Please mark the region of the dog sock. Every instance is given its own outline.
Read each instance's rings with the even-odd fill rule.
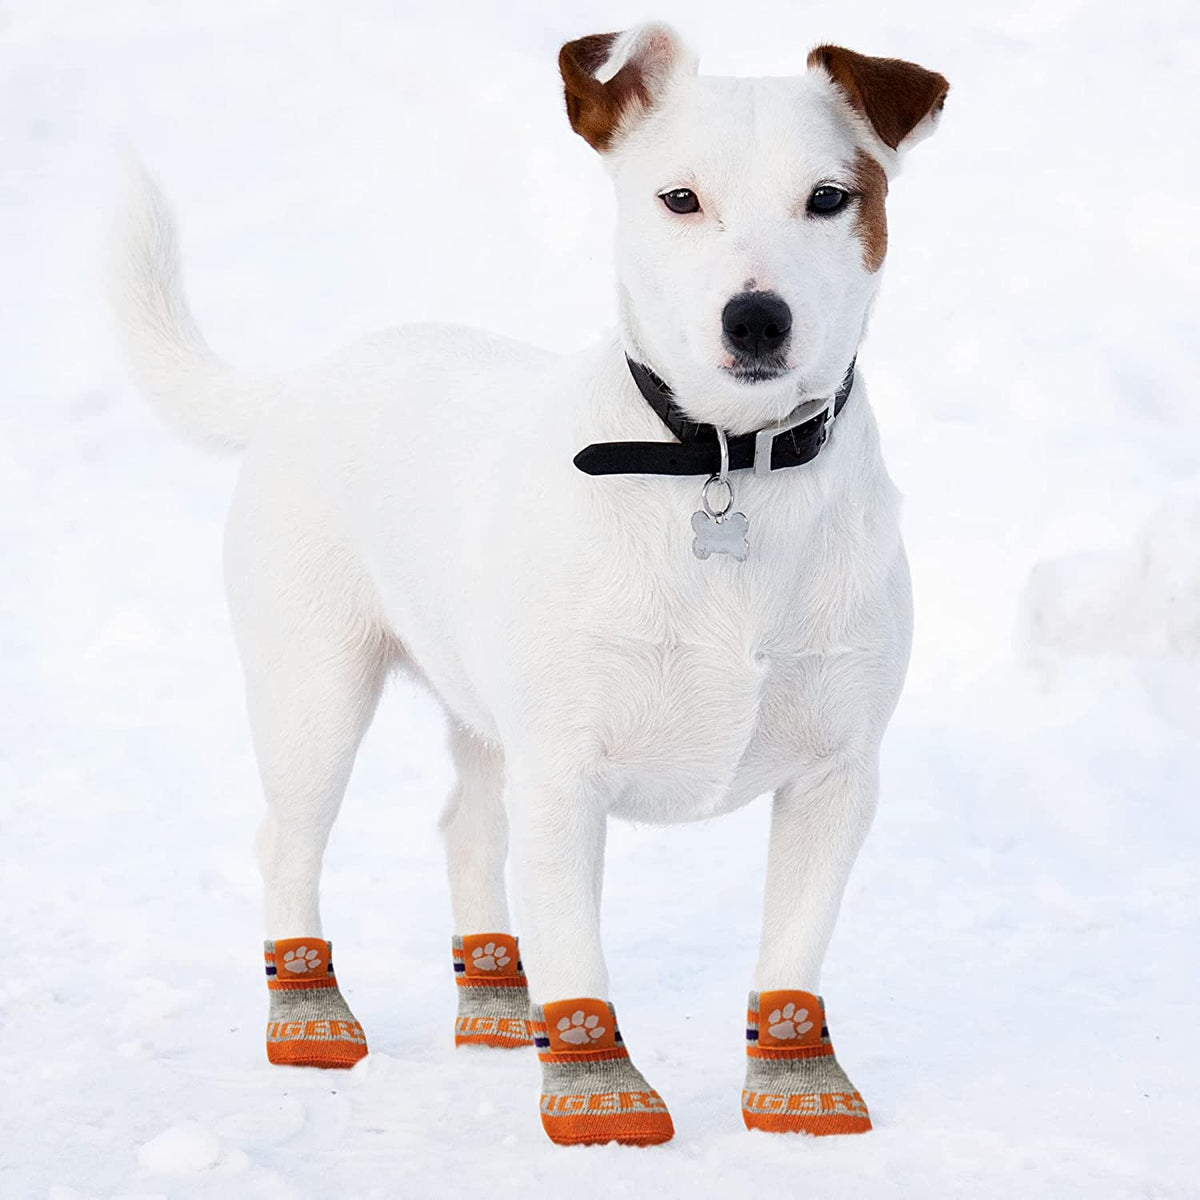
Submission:
[[[268,1060],[274,1064],[348,1069],[368,1053],[364,1032],[338,989],[331,956],[331,943],[318,938],[293,938],[265,942],[265,963],[270,1002],[266,1039]]]
[[[604,1000],[585,998],[535,1005],[531,1009],[532,1029],[542,1065],[541,1119],[549,1138],[557,1144],[595,1144],[613,1141],[628,1145],[651,1145],[668,1141],[673,1135],[673,1124],[664,1102],[633,1065],[618,1030],[613,1007]]]
[[[517,939],[510,934],[490,933],[458,936],[452,938],[454,968],[458,997],[458,1011],[455,1026],[455,1044],[512,1047],[533,1045],[529,1021],[529,999],[525,975],[518,954]]]
[[[872,1129],[868,1109],[835,1058],[825,1020],[823,1000],[813,994],[797,990],[750,992],[747,1019],[747,1075],[742,1097],[742,1113],[747,1128],[776,1132],[796,1132],[814,1135],[860,1133]]]

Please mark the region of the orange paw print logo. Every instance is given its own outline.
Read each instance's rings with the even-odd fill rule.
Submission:
[[[486,971],[492,971],[505,967],[511,960],[508,947],[503,943],[488,942],[484,946],[475,948],[471,953],[472,967],[477,970]]]
[[[773,1010],[768,1017],[768,1031],[771,1036],[780,1040],[787,1040],[799,1037],[813,1028],[813,1023],[807,1020],[808,1010],[804,1008],[797,1008],[794,1003],[789,1002],[780,1009]]]
[[[595,1015],[585,1015],[583,1011],[577,1011],[569,1017],[563,1017],[557,1022],[558,1037],[564,1042],[574,1045],[583,1045],[604,1035],[607,1028],[599,1024],[599,1017]]]
[[[297,974],[305,973],[318,969],[321,965],[321,959],[317,950],[302,945],[285,953],[283,965],[285,970]]]

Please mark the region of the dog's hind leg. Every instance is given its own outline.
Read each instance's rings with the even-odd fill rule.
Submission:
[[[273,500],[288,493],[277,485],[268,491],[247,471],[239,486],[226,537],[226,571],[230,605],[245,673],[248,712],[268,811],[259,837],[259,856],[265,886],[267,975],[271,998],[266,1052],[273,1063],[347,1068],[366,1054],[365,1036],[339,991],[319,914],[318,891],[323,855],[362,736],[373,715],[394,646],[379,620],[371,586],[350,555],[324,534],[316,515]]]
[[[452,942],[458,1009],[455,1028],[455,1044],[509,1047],[533,1045],[529,1025],[529,997],[508,910],[504,874],[508,843],[508,822],[503,803],[504,763],[502,748],[476,736],[451,720],[450,746],[458,776],[441,821],[446,847],[455,932]]]

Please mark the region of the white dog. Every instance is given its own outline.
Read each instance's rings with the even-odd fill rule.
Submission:
[[[866,1107],[834,1059],[818,993],[820,969],[849,872],[876,808],[879,744],[903,683],[910,646],[910,589],[896,506],[856,357],[886,251],[885,193],[905,151],[934,128],[948,87],[942,76],[908,63],[820,46],[800,77],[773,79],[704,78],[672,29],[656,25],[570,42],[559,56],[571,126],[602,154],[618,198],[619,335],[564,358],[470,329],[425,325],[378,334],[305,373],[249,378],[213,359],[182,300],[173,230],[161,200],[147,182],[129,213],[120,304],[136,375],[170,421],[206,446],[246,449],[225,543],[228,589],[268,811],[261,835],[270,995],[269,1056],[275,1062],[346,1067],[366,1053],[365,1038],[338,991],[317,905],[322,855],[359,745],[387,676],[398,669],[423,682],[445,707],[459,780],[444,817],[454,915],[459,1043],[538,1045],[543,1066],[542,1122],[554,1141],[652,1143],[672,1136],[665,1104],[634,1068],[616,1027],[598,929],[605,832],[610,816],[669,823],[709,818],[774,794],[761,949],[750,1004],[743,1117],[750,1128],[829,1134],[870,1128]],[[529,990],[510,924],[503,869],[510,845]]]

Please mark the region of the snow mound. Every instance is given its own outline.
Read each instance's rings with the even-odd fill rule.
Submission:
[[[1200,653],[1200,495],[1170,498],[1148,519],[1130,543],[1113,549],[1079,552],[1037,564],[1030,573],[1023,604],[1026,639],[1031,646],[1079,655],[1117,654],[1140,657],[1196,659]]]
[[[210,1129],[196,1122],[185,1122],[171,1126],[140,1148],[138,1152],[139,1165],[149,1174],[167,1176],[190,1175],[213,1169],[220,1162],[222,1155],[221,1141]]]

